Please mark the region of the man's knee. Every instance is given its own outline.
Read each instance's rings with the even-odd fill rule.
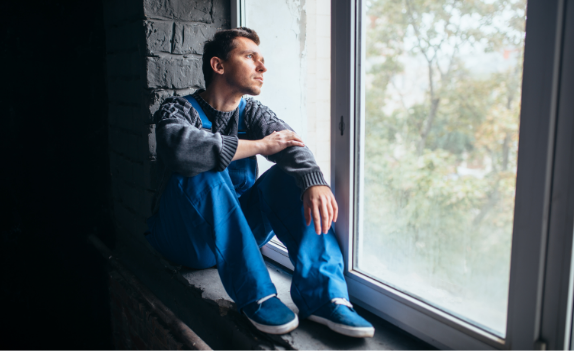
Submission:
[[[294,177],[293,177],[279,167],[275,165],[266,172],[266,176],[268,176],[268,181],[270,185],[274,186],[281,187],[290,191],[294,191],[294,189],[297,189],[296,193],[298,194],[299,189],[295,181]]]

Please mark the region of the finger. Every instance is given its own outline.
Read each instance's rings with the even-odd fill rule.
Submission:
[[[305,146],[303,142],[295,141],[290,141],[288,146],[298,146],[303,147]]]
[[[286,136],[291,140],[295,140],[303,142],[303,141],[295,132],[291,132]]]
[[[306,221],[306,225],[309,226],[311,222],[311,209],[308,204],[305,204],[304,207],[304,216]]]
[[[318,206],[318,204],[314,203],[313,206],[313,218],[315,229],[316,234],[320,235],[321,233],[321,223],[320,212]]]
[[[331,201],[333,206],[334,212],[334,220],[332,221],[336,222],[338,218],[338,205],[335,198],[333,196]]]
[[[329,198],[328,200],[326,200],[327,209],[329,213],[328,230],[329,230],[332,225],[332,224],[334,217],[334,211],[332,205],[332,203]]]
[[[330,217],[329,212],[327,208],[327,205],[325,200],[323,200],[321,205],[322,219],[322,224],[323,230],[321,231],[325,234],[326,234],[330,226],[329,225],[329,221]]]

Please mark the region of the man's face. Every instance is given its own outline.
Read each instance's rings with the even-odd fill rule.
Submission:
[[[224,64],[224,77],[229,85],[239,88],[242,94],[259,95],[263,84],[263,74],[266,70],[264,63],[264,59],[257,44],[251,40],[243,37],[234,38],[235,47],[231,52],[228,60]]]

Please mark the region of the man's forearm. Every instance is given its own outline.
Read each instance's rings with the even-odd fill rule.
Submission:
[[[232,160],[233,161],[253,156],[262,153],[262,140],[244,140],[240,139],[238,142],[238,146],[235,154]]]
[[[238,146],[235,154],[232,160],[233,161],[253,156],[259,154],[266,156],[275,154],[283,150],[288,147],[293,146],[303,147],[304,143],[297,134],[292,131],[286,130],[278,132],[274,131],[274,132],[259,140],[239,140]]]

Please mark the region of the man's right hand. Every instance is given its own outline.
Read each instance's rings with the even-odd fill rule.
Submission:
[[[236,160],[260,154],[266,156],[272,155],[281,151],[290,146],[298,146],[302,147],[305,146],[302,140],[295,132],[288,130],[278,131],[280,132],[275,131],[271,134],[260,140],[256,140],[252,141],[248,140],[239,140],[238,146],[235,154],[232,160]]]
[[[262,146],[261,155],[266,156],[272,155],[277,153],[283,150],[288,147],[293,146],[298,146],[302,147],[305,146],[302,140],[295,132],[288,130],[284,130],[278,132],[276,131],[262,139],[261,138]]]

